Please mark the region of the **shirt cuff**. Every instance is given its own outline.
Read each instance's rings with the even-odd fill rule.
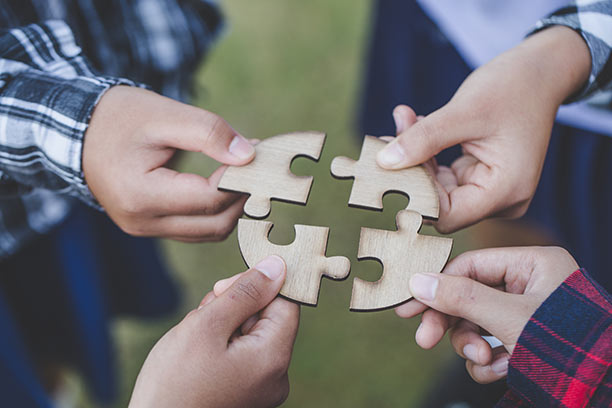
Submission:
[[[612,347],[610,347],[612,336],[612,300],[609,294],[588,276],[585,270],[580,269],[574,272],[537,310],[528,322],[519,339],[509,362],[508,383],[511,392],[528,402],[532,406],[579,406],[566,403],[580,401],[585,404],[591,398],[612,364]]]
[[[32,141],[36,149],[32,154],[25,173],[22,164],[17,159],[6,164],[6,174],[18,183],[33,188],[44,188],[60,193],[76,197],[96,208],[101,209],[87,185],[83,174],[82,157],[84,138],[95,107],[106,91],[116,85],[138,86],[133,82],[126,79],[102,76],[66,78],[62,78],[35,70],[27,70],[11,79],[0,96],[0,105],[3,113],[7,118],[5,131],[10,134],[18,134],[27,146],[27,141]],[[25,157],[23,149],[17,149],[15,154]]]

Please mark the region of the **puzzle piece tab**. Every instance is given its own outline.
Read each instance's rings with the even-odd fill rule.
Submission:
[[[279,293],[288,298],[305,304],[314,306],[317,304],[321,279],[323,275],[335,280],[345,279],[350,274],[350,261],[344,256],[325,257],[329,229],[324,227],[301,225],[295,225],[295,241],[289,245],[277,245],[272,243],[267,239],[273,226],[272,222],[244,219],[240,219],[238,223],[238,238],[241,254],[249,268],[255,266],[257,262],[270,255],[278,255],[285,260],[287,267],[287,274],[285,282]]]
[[[345,157],[335,157],[331,164],[331,174],[338,178],[355,178],[348,204],[352,206],[379,209],[383,208],[383,197],[386,192],[396,192],[408,195],[409,203],[406,209],[415,211],[426,217],[437,219],[439,215],[439,199],[437,191],[432,179],[422,166],[417,166],[399,170],[385,170],[376,163],[376,155],[388,143],[376,137],[366,136],[364,140],[360,156],[358,161]]]
[[[389,231],[366,228],[361,228],[358,259],[377,259],[383,264],[383,276],[376,282],[365,281],[358,278],[354,278],[350,308],[354,311],[380,310],[398,305],[411,298],[409,287],[410,278],[417,273],[440,273],[448,260],[452,247],[452,239],[430,236],[418,235],[423,220],[421,215],[413,211],[403,210],[397,214],[396,220],[398,231]]]
[[[245,205],[245,213],[254,218],[264,218],[270,214],[270,200],[275,199],[294,203],[305,204],[308,198],[313,179],[311,176],[296,176],[290,170],[291,162],[297,157],[303,156],[318,160],[325,140],[325,134],[318,132],[296,132],[267,138],[255,146],[256,155],[252,162],[243,166],[230,166],[223,175],[218,185],[218,189],[251,194]]]

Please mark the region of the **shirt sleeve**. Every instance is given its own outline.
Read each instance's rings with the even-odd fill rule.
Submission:
[[[508,381],[509,390],[496,407],[524,406],[529,407],[561,407],[612,406],[612,297],[602,288],[583,270],[578,270],[571,275],[538,309],[528,322],[519,339],[509,362]]]
[[[84,137],[94,108],[106,90],[115,85],[137,85],[129,80],[98,75],[93,70],[77,45],[71,29],[62,21],[53,20],[9,30],[0,30],[0,197],[23,193],[35,188],[42,188],[77,197],[92,205],[98,205],[85,183],[82,166],[82,150]]]
[[[554,12],[549,16],[539,21],[533,33],[554,25],[562,25],[573,29],[580,34],[588,45],[591,55],[592,61],[590,77],[586,85],[577,93],[569,98],[566,103],[574,102],[585,98],[598,91],[610,89],[612,78],[612,0],[575,0],[572,4]]]

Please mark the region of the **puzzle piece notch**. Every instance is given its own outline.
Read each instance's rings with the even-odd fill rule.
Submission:
[[[449,258],[452,247],[452,239],[418,234],[422,224],[422,216],[416,212],[402,209],[397,215],[396,220],[398,231],[389,231],[366,228],[361,228],[358,256],[358,260],[369,259],[377,259],[383,264],[383,273],[381,278],[375,282],[366,281],[358,278],[354,278],[350,307],[351,311],[369,311],[380,310],[396,306],[406,301],[412,297],[409,287],[410,278],[417,273],[437,273],[441,272]]]
[[[358,161],[342,156],[334,158],[331,164],[331,173],[334,177],[342,179],[354,178],[349,201],[350,206],[382,210],[383,206],[383,196],[388,192],[395,192],[405,194],[410,198],[406,209],[415,211],[425,217],[437,219],[439,215],[439,199],[436,187],[431,177],[421,165],[399,170],[387,170],[377,165],[376,158],[378,152],[384,148],[387,142],[372,136],[365,136],[361,152]]]
[[[293,243],[288,245],[277,245],[270,242],[268,238],[273,226],[273,222],[244,219],[240,219],[238,223],[238,238],[240,250],[244,260],[249,268],[255,266],[257,262],[270,255],[278,255],[285,260],[287,267],[287,276],[284,284],[279,293],[283,296],[301,303],[313,306],[317,305],[321,279],[323,275],[335,280],[341,280],[347,278],[350,272],[350,261],[344,256],[325,257],[328,238],[329,228],[325,227],[302,225],[295,225],[295,239]]]
[[[254,218],[266,218],[270,212],[270,200],[274,199],[299,204],[306,204],[313,180],[313,176],[296,176],[291,172],[290,167],[293,160],[298,157],[309,157],[318,162],[326,137],[325,133],[310,131],[312,132],[298,132],[280,135],[268,138],[255,145],[256,155],[252,162],[243,166],[229,166],[219,182],[218,189],[223,190],[250,194],[245,205],[245,213]]]

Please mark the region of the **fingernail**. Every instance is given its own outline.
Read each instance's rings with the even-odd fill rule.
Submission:
[[[478,364],[478,350],[476,346],[472,344],[467,344],[463,349],[463,353],[465,357],[473,362]]]
[[[255,153],[255,149],[252,144],[250,144],[242,135],[236,135],[232,141],[229,146],[229,152],[233,155],[241,159],[247,159],[251,157]]]
[[[509,360],[507,356],[504,356],[493,363],[491,367],[492,371],[496,374],[502,376],[507,374]]]
[[[275,280],[280,277],[285,267],[285,262],[279,257],[274,255],[266,258],[259,262],[255,267],[255,268],[271,280]]]
[[[397,134],[402,133],[405,129],[405,125],[402,117],[399,113],[394,111],[393,113],[393,117],[395,122],[396,128],[396,132]]]
[[[416,298],[420,300],[431,301],[435,299],[436,292],[438,287],[439,281],[436,277],[424,274],[416,274],[411,278],[410,283],[410,288],[412,295]]]
[[[415,340],[418,345],[419,343],[419,338],[421,334],[422,326],[423,328],[423,323],[420,323],[415,333]]]
[[[403,149],[398,142],[392,142],[387,146],[383,150],[379,152],[377,159],[382,165],[389,166],[393,166],[403,161],[405,157],[405,154]]]

